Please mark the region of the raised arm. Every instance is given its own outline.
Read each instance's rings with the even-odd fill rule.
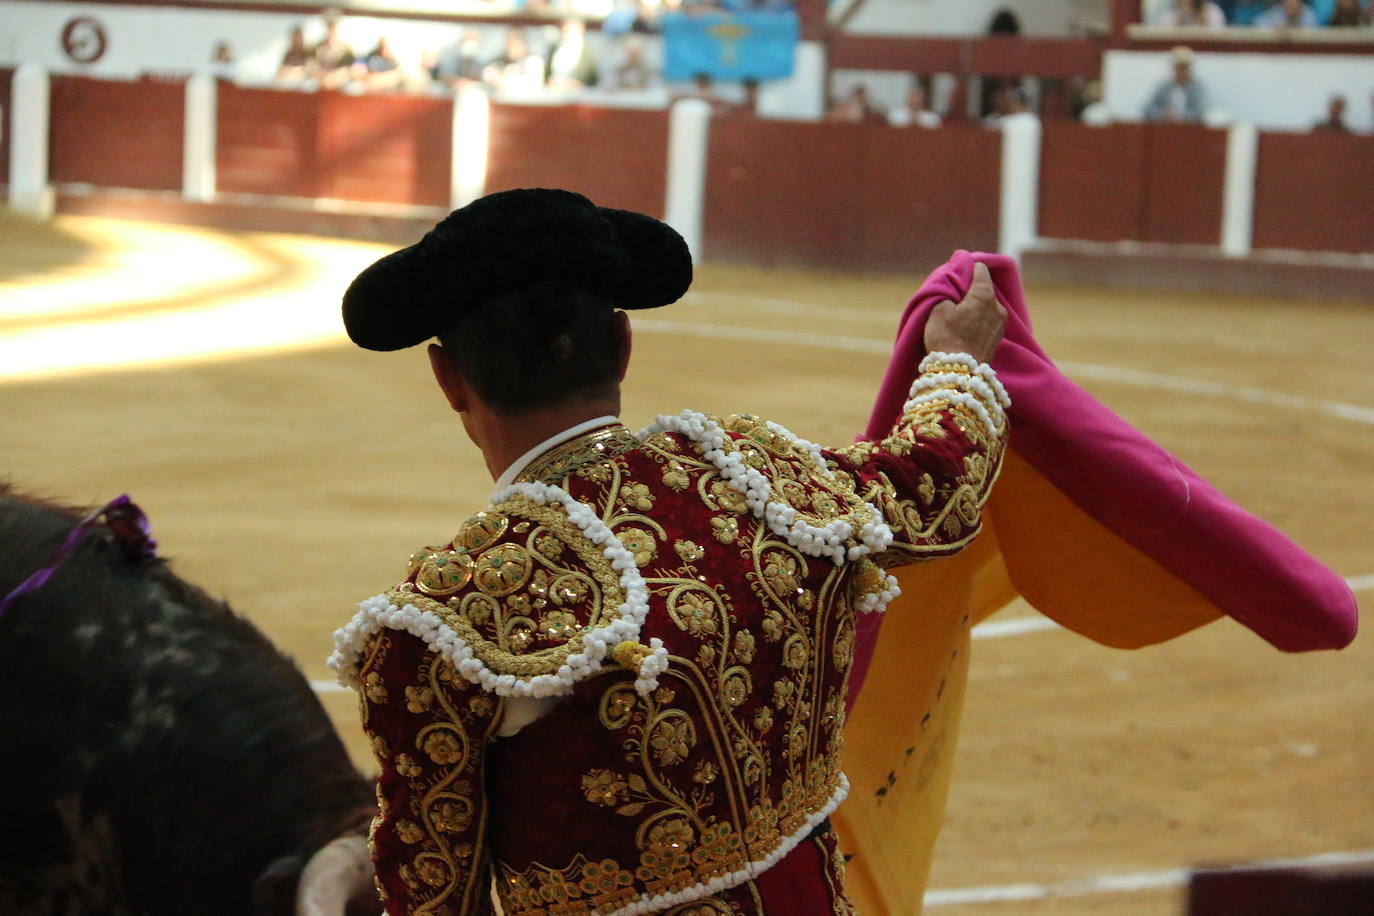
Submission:
[[[893,530],[894,541],[888,551],[874,558],[881,566],[892,566],[955,552],[973,539],[980,527],[980,510],[997,475],[1007,436],[1006,393],[987,364],[1000,341],[1006,317],[1005,309],[998,303],[987,268],[979,262],[967,294],[959,303],[946,301],[934,307],[924,331],[927,353],[901,415],[889,434],[880,441],[866,442],[825,453],[834,468],[851,476],[861,497],[878,507]]]

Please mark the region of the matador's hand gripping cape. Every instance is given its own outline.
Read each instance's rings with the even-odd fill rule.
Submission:
[[[848,890],[865,915],[919,913],[931,849],[943,814],[968,658],[968,628],[1018,596],[1063,626],[1113,648],[1137,648],[1166,640],[1227,615],[1283,651],[1342,648],[1354,637],[1358,612],[1345,582],[1268,524],[1235,505],[1195,473],[1063,375],[1034,338],[1015,262],[1007,257],[960,251],[926,280],[903,314],[892,358],[864,436],[872,439],[890,428],[922,356],[924,325],[936,303],[963,298],[977,260],[987,264],[1008,317],[1006,336],[991,363],[1012,397],[1010,442],[999,481],[984,511],[984,532],[970,549],[951,559],[899,570],[903,594],[890,608],[881,645],[874,618],[859,639],[850,703],[868,680],[846,730],[846,768],[856,789],[835,817],[851,852]],[[905,709],[911,718],[899,722],[892,713]]]

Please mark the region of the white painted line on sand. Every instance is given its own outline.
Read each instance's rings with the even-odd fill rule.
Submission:
[[[1159,870],[1132,872],[1073,879],[1053,884],[1019,883],[950,889],[933,889],[926,892],[924,902],[927,908],[1012,901],[1023,901],[1111,893],[1130,893],[1162,888],[1172,888],[1186,885],[1192,870],[1184,867]],[[1374,849],[1320,854],[1303,858],[1264,860],[1218,869],[1223,871],[1236,869],[1344,866],[1374,863]]]

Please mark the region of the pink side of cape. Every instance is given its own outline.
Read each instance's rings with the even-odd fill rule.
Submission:
[[[959,251],[927,279],[903,313],[894,353],[863,437],[881,439],[896,421],[924,352],[923,333],[931,309],[942,300],[960,300],[969,286],[975,261],[988,264],[999,299],[1008,311],[1006,335],[992,363],[1011,397],[1011,446],[1033,468],[1089,516],[1201,594],[1217,608],[1283,651],[1341,648],[1354,638],[1358,614],[1353,594],[1345,582],[1270,525],[1238,507],[1190,469],[1064,376],[1035,341],[1015,262],[1004,256]]]

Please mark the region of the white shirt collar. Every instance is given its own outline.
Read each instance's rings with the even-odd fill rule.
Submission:
[[[592,430],[619,422],[618,417],[611,415],[607,415],[585,421],[556,434],[530,449],[508,467],[504,473],[496,480],[494,491],[498,492],[510,486],[532,461],[550,449]]]

